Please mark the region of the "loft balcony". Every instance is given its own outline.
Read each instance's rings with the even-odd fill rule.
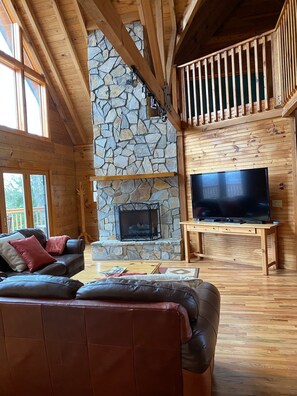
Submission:
[[[181,117],[185,128],[193,128],[226,120],[234,119],[248,115],[265,112],[278,108],[283,108],[282,116],[288,116],[297,106],[297,54],[296,33],[297,29],[296,0],[288,0],[284,7],[274,30],[270,31],[186,64],[179,66],[180,97]]]

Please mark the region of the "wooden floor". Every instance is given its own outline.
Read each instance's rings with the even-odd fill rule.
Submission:
[[[173,266],[181,265],[196,266],[200,268],[199,278],[212,283],[217,286],[221,294],[221,314],[218,341],[216,351],[213,396],[224,396],[297,395],[297,272],[289,270],[270,270],[269,276],[262,275],[261,266],[242,265],[237,263],[215,262],[205,259],[188,264],[181,262],[173,262]],[[93,265],[90,254],[90,248],[86,248],[86,266]],[[164,262],[164,266],[169,266],[168,262]]]

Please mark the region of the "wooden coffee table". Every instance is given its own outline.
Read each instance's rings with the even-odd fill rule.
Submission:
[[[75,279],[85,283],[93,281],[100,279],[105,276],[100,272],[106,271],[115,266],[127,267],[126,273],[134,273],[149,274],[158,273],[161,262],[157,261],[115,261],[109,262],[105,261],[101,261],[96,263],[86,268],[82,271],[74,275],[71,279]]]

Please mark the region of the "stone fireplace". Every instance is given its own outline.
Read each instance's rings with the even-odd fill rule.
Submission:
[[[136,81],[130,68],[124,63],[115,50],[99,30],[89,35],[89,67],[94,137],[94,162],[97,179],[97,202],[99,225],[99,241],[92,243],[92,255],[95,260],[145,259],[154,260],[181,260],[181,251],[180,209],[177,170],[176,132],[169,121],[163,122],[160,117],[148,117],[147,98],[142,83]],[[136,205],[136,207],[155,205],[159,206],[159,238],[119,240],[117,227],[118,205]],[[141,23],[132,23],[127,28],[137,47],[143,51],[143,36]],[[144,225],[138,222],[139,230]]]

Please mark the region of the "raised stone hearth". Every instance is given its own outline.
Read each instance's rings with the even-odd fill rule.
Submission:
[[[181,250],[180,208],[177,176],[157,178],[159,173],[177,172],[176,143],[176,131],[169,122],[162,122],[160,117],[149,117],[147,113],[147,98],[141,83],[135,80],[129,67],[125,64],[111,45],[101,32],[97,31],[89,36],[89,66],[93,119],[94,141],[94,158],[95,172],[97,176],[123,176],[123,180],[97,181],[97,197],[100,240],[92,244],[92,255],[94,260],[145,259],[181,260]],[[150,241],[116,241],[115,214],[114,209],[116,205],[127,203],[159,203],[160,207],[161,233],[161,239]],[[141,24],[135,23],[126,27],[139,49],[143,50],[143,36]],[[151,175],[147,178],[124,180],[125,175],[141,175]],[[151,176],[156,173],[156,177]]]

